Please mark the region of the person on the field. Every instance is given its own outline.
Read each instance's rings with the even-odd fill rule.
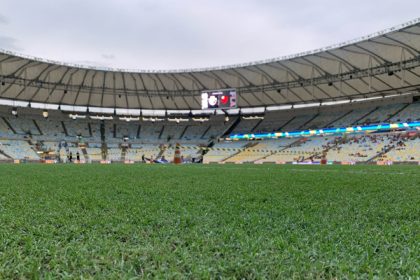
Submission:
[[[71,151],[69,157],[69,162],[72,163],[73,157],[73,155]]]
[[[161,163],[165,164],[169,162],[168,161],[165,157],[166,156],[162,156],[160,160],[156,160],[156,163]]]
[[[80,154],[78,150],[76,156],[77,162],[80,162]]]

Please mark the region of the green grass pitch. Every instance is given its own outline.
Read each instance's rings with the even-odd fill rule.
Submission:
[[[312,166],[240,165],[177,166],[149,165],[29,165],[0,165],[0,278],[70,278],[125,279],[146,277],[167,278],[299,278],[380,278],[420,278],[420,166]]]

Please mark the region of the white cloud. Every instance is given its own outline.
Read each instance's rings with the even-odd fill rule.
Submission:
[[[16,39],[24,48],[26,54],[69,62],[92,61],[97,65],[136,69],[173,69],[211,66],[245,62],[280,56],[317,48],[368,34],[412,19],[418,16],[420,5],[418,0],[347,1],[305,0],[286,1],[268,0],[100,0],[93,1],[75,0],[41,0],[37,1],[17,0],[2,3],[2,13],[7,15],[8,25],[0,25],[1,36],[15,39],[14,43],[9,40],[9,46],[16,46]]]
[[[0,36],[0,48],[7,50],[20,52],[23,50],[18,44],[18,40],[12,37],[6,36]]]
[[[102,54],[101,57],[107,60],[112,60],[116,58],[114,54]]]
[[[9,22],[9,20],[5,16],[0,14],[0,24],[8,24]]]

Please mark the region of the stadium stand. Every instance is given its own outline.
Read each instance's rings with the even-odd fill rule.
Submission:
[[[260,62],[213,68],[173,71],[121,71],[115,68],[112,75],[107,75],[107,69],[84,68],[79,65],[64,64],[0,51],[0,161],[10,162],[14,160],[43,161],[47,159],[65,162],[70,154],[79,153],[83,162],[140,162],[164,158],[171,161],[174,156],[174,146],[180,143],[184,161],[210,163],[326,162],[371,163],[385,161],[414,163],[419,161],[418,124],[406,124],[420,120],[420,52],[419,20],[415,20],[384,32],[327,48]],[[212,91],[224,91],[235,91],[235,105],[228,107],[199,106],[205,93]],[[361,125],[383,125],[375,131],[361,131]],[[247,140],[231,141],[236,134],[247,134]],[[409,137],[400,138],[401,133],[411,133]],[[332,128],[340,130],[331,133]]]
[[[281,130],[282,127],[294,117],[289,114],[281,114],[275,111],[271,111],[266,113],[263,121],[255,128],[254,132],[270,132],[277,131]]]
[[[363,118],[359,120],[358,120],[357,124],[370,124],[381,123],[386,121],[392,117],[393,115],[404,107],[404,104],[390,104],[377,108],[369,114]]]
[[[65,162],[71,152],[74,160],[78,151],[82,161],[95,162],[106,160],[113,162],[142,162],[143,158],[173,160],[175,143],[181,143],[181,152],[185,162],[223,163],[273,163],[319,161],[324,157],[329,161],[351,163],[376,161],[413,162],[418,161],[419,140],[415,136],[410,138],[402,138],[403,143],[396,147],[394,137],[402,132],[363,134],[348,134],[333,136],[296,137],[271,140],[237,141],[233,142],[218,140],[228,135],[238,132],[260,131],[267,132],[303,129],[313,129],[398,121],[411,121],[420,119],[420,102],[408,103],[399,102],[375,106],[372,103],[344,106],[319,110],[309,109],[265,112],[264,119],[245,119],[233,116],[226,120],[224,116],[211,116],[209,120],[204,122],[188,122],[179,124],[167,122],[152,123],[148,122],[102,121],[85,119],[81,120],[69,120],[65,114],[56,114],[54,118],[34,117],[34,113],[27,109],[16,117],[4,114],[0,115],[0,161],[9,161],[13,159],[35,161],[54,156],[57,160]],[[101,126],[105,129],[101,133]]]
[[[282,131],[292,131],[297,130],[304,126],[307,123],[316,117],[317,116],[312,114],[310,115],[305,115],[297,116],[290,121],[281,128]]]
[[[40,159],[38,155],[31,146],[28,142],[19,140],[0,140],[0,150],[2,151],[3,155],[7,155],[12,158],[14,159],[21,160],[38,160]]]
[[[379,156],[378,160],[384,161],[399,162],[417,162],[420,158],[420,134],[395,134],[393,135],[389,135],[390,143],[386,150],[386,152]]]
[[[335,147],[331,148],[328,152],[327,158],[334,161],[341,162],[366,162],[370,160],[376,156],[383,151],[384,147],[388,145],[390,141],[387,135],[359,135],[355,136],[346,137],[339,142],[342,142]]]
[[[42,133],[49,136],[54,137],[59,140],[60,139],[64,139],[66,135],[65,134],[62,123],[58,121],[54,121],[50,119],[36,119],[38,120],[34,120],[40,129]]]
[[[118,123],[120,124],[115,126],[116,128],[115,138],[120,139],[121,139],[124,137],[128,137],[129,139],[133,139],[137,138],[137,134],[139,130],[139,124],[129,123]]]
[[[226,142],[222,143],[219,143],[215,144],[212,148],[204,157],[203,162],[206,163],[215,163],[222,162],[231,156],[232,156],[240,152],[240,148],[241,149],[248,143],[244,142]]]
[[[256,126],[260,123],[260,120],[258,119],[253,119],[249,120],[245,119],[242,118],[242,119],[232,132],[232,134],[243,133],[247,133],[253,131]]]
[[[323,112],[325,113],[320,113],[317,117],[313,118],[310,122],[306,123],[303,127],[301,127],[303,130],[308,129],[329,128],[331,123],[332,123],[336,120],[347,114],[349,112],[339,112],[337,115],[337,112]]]
[[[8,117],[10,118],[5,118],[5,122],[6,120],[14,130],[16,134],[27,135],[27,134],[34,135],[39,135],[40,133],[34,122],[26,119],[23,119],[15,117]]]
[[[340,127],[352,125],[354,124],[374,110],[376,109],[371,107],[369,108],[364,108],[352,110],[351,112],[335,122],[330,126],[334,127]]]
[[[419,121],[420,119],[420,102],[415,102],[417,103],[412,103],[407,106],[400,112],[396,115],[395,115],[389,120],[394,122],[405,121]]]
[[[289,139],[289,142],[284,143],[283,146],[284,148],[259,161],[259,163],[268,162],[274,162],[278,163],[285,162],[292,162],[303,161],[306,159],[322,154],[326,148],[328,143],[331,142],[334,137],[312,137],[310,138],[295,138]]]
[[[183,134],[181,138],[181,140],[188,141],[199,141],[202,137],[205,132],[210,128],[210,125],[204,124],[200,125],[188,125]]]

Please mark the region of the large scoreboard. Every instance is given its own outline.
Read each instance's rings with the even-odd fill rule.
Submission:
[[[237,97],[236,90],[234,89],[222,89],[224,90],[207,91],[203,91],[201,95],[202,99],[202,109],[225,109],[236,108],[237,106]]]

